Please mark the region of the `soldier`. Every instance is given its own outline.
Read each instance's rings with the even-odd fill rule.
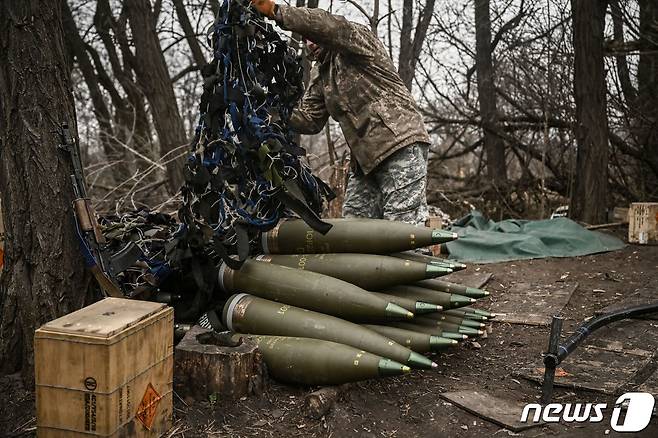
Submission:
[[[368,27],[354,23],[320,9],[277,5],[271,0],[250,0],[257,10],[276,21],[280,27],[300,34],[305,38],[315,62],[311,72],[309,86],[298,108],[294,111],[290,123],[292,129],[303,134],[315,134],[321,132],[330,115],[339,123],[351,151],[352,162],[343,210],[344,217],[384,218],[419,225],[424,224],[428,214],[426,198],[427,158],[430,140],[421,116],[409,91],[403,83],[383,44]]]

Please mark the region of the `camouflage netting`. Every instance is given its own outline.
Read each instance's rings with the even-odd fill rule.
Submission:
[[[200,109],[201,114],[194,144],[194,152],[187,164],[187,183],[183,190],[184,204],[178,215],[191,232],[203,236],[204,243],[210,243],[221,257],[223,252],[242,254],[246,249],[239,240],[273,228],[292,209],[309,220],[318,222],[323,200],[331,192],[299,158],[306,153],[294,141],[287,127],[294,106],[303,94],[302,67],[296,54],[270,25],[244,1],[226,1],[223,5],[216,20],[212,37],[214,60],[201,71],[205,79]]]
[[[107,220],[108,235],[117,250],[129,240],[135,241],[143,253],[138,263],[119,275],[119,281],[127,295],[148,299],[172,299],[178,320],[194,320],[212,304],[217,272],[216,265],[222,261],[237,269],[250,253],[258,252],[258,235],[276,226],[280,219],[296,213],[319,231],[326,232],[330,226],[319,219],[324,201],[333,195],[326,184],[314,176],[302,159],[306,152],[295,143],[287,125],[291,112],[303,93],[302,69],[299,57],[263,17],[251,8],[249,0],[225,0],[216,19],[210,39],[214,52],[213,61],[202,69],[204,89],[200,105],[200,118],[186,167],[186,183],[182,189],[183,204],[178,213],[180,224],[168,216],[144,211]]]

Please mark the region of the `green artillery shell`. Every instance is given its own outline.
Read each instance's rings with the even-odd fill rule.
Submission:
[[[437,321],[433,319],[425,317],[419,317],[414,319],[414,324],[423,326],[431,326],[429,327],[437,326],[441,328],[441,329],[466,335],[482,335],[484,332],[478,329],[448,322],[444,321]]]
[[[490,293],[480,289],[468,287],[461,285],[438,280],[431,279],[418,282],[417,285],[426,288],[448,293],[455,293],[474,298],[482,298],[490,295]]]
[[[468,327],[477,328],[475,329],[481,330],[485,328],[485,324],[464,317],[454,316],[447,314],[443,312],[434,313],[425,315],[428,319],[431,319],[442,322],[447,322]]]
[[[462,326],[474,328],[480,330],[484,330],[486,327],[486,325],[477,321],[470,320],[466,318],[465,318],[458,322],[458,324]]]
[[[403,363],[416,368],[431,368],[437,366],[432,361],[385,337],[361,326],[335,317],[284,304],[278,303],[246,294],[237,294],[229,298],[224,307],[222,318],[222,323],[232,331],[263,335],[300,336],[336,342],[347,345]]]
[[[459,343],[456,340],[444,338],[423,333],[416,332],[395,327],[376,325],[365,325],[363,326],[391,339],[419,353],[425,353],[431,351],[436,351],[455,346]]]
[[[489,319],[484,316],[478,314],[472,313],[472,311],[463,310],[468,308],[464,307],[464,308],[443,310],[442,312],[448,315],[464,318],[477,321],[485,321]]]
[[[456,308],[469,305],[475,302],[476,300],[465,296],[436,291],[416,286],[406,285],[402,285],[389,288],[382,292],[392,295],[404,297],[439,305],[445,309]]]
[[[343,280],[368,290],[375,290],[390,286],[415,282],[425,279],[432,278],[452,272],[451,270],[413,261],[399,259],[387,256],[368,254],[336,253],[329,254],[263,255],[256,257],[257,260],[319,273]]]
[[[315,385],[335,385],[383,376],[401,375],[410,371],[409,367],[385,358],[338,343],[316,339],[293,337],[269,336],[247,336],[256,342],[267,366],[269,374],[279,381],[296,384]]]
[[[449,268],[453,271],[459,271],[467,268],[467,265],[454,261],[450,261],[442,258],[426,255],[411,251],[406,251],[404,252],[391,254],[391,256],[399,258],[408,259],[424,263],[432,264],[441,267]]]
[[[414,249],[440,243],[451,241],[457,238],[457,233],[423,227],[418,227],[400,222],[376,219],[348,218],[350,219],[328,219],[327,222],[334,226],[325,236],[311,229],[303,220],[295,219],[282,221],[272,230],[262,234],[261,244],[264,254],[337,253],[353,253],[386,254]]]
[[[372,318],[408,319],[413,318],[413,313],[356,286],[335,278],[312,272],[307,272],[283,266],[251,260],[247,260],[238,272],[222,264],[219,271],[218,280],[220,289],[228,293],[243,292],[267,299],[329,314],[347,319]]]
[[[441,327],[437,326],[429,326],[419,325],[407,322],[393,322],[386,324],[390,326],[403,329],[415,332],[423,333],[448,339],[459,340],[463,340],[469,338],[465,335],[454,332],[444,331]]]
[[[496,314],[491,313],[485,310],[468,307],[463,307],[465,308],[461,309],[467,312],[472,312],[473,314],[483,316],[489,319],[495,318]]]
[[[412,299],[378,292],[370,292],[373,294],[387,301],[395,304],[415,314],[423,314],[441,311],[443,308],[439,305],[427,303],[420,301],[416,301]]]

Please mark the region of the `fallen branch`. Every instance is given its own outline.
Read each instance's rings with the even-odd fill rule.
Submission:
[[[607,228],[611,228],[625,225],[628,223],[624,222],[613,222],[611,223],[602,224],[596,225],[590,225],[586,226],[586,229],[590,230],[594,230]]]

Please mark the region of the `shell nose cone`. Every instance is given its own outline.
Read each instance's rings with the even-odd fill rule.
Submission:
[[[476,300],[462,295],[456,294],[451,294],[450,299],[450,303],[454,306],[452,307],[457,307],[469,305],[475,302],[476,302]]]
[[[458,234],[456,233],[439,229],[432,230],[432,235],[431,239],[433,244],[437,244],[449,242],[454,240],[458,238]]]
[[[468,296],[472,298],[482,298],[490,295],[491,294],[487,291],[475,288],[467,287],[464,295]]]
[[[432,364],[435,363],[431,361],[431,360],[420,354],[412,351],[407,361],[408,365],[414,368],[430,369],[433,368]]]
[[[443,275],[449,274],[453,272],[453,269],[444,266],[440,266],[433,264],[426,264],[425,278],[434,278]]]
[[[463,319],[459,324],[466,327],[470,327],[478,329],[483,329],[485,326],[485,324],[479,322],[466,319]]]
[[[402,307],[395,304],[389,302],[385,310],[386,314],[390,317],[397,319],[414,319],[414,314],[406,309],[402,308]]]
[[[381,376],[392,376],[404,374],[410,371],[409,367],[389,359],[381,358],[378,364],[378,371]]]
[[[444,307],[437,305],[418,301],[415,307],[416,313],[421,314],[428,313],[432,313],[441,311]]]
[[[460,326],[459,329],[459,333],[472,336],[476,336],[484,334],[484,332],[480,330],[469,327]]]
[[[449,339],[458,340],[464,340],[468,338],[466,335],[459,333],[443,331],[441,335],[441,337]]]
[[[458,345],[457,340],[436,336],[430,336],[430,346],[434,349],[440,349],[448,347],[453,347]]]

